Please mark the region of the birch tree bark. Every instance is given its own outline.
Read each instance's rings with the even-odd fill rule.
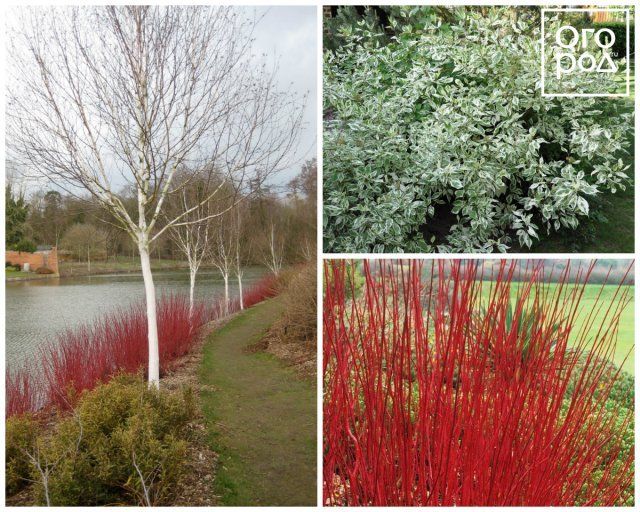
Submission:
[[[250,179],[259,183],[290,165],[290,155],[299,135],[304,99],[275,87],[275,72],[252,56],[252,31],[257,21],[243,17],[241,9],[200,6],[138,6],[18,8],[18,21],[8,28],[8,56],[7,147],[19,164],[73,195],[91,194],[131,238],[139,252],[147,304],[150,385],[159,385],[159,355],[155,290],[149,256],[155,241],[168,229],[208,219],[189,219],[189,215],[215,197],[215,192],[171,218],[162,215],[168,199],[186,185],[175,180],[176,174],[184,164],[201,170],[200,180],[222,175],[225,184],[241,194]],[[129,211],[122,199],[121,190],[135,191],[137,210]]]
[[[276,225],[274,221],[269,224],[269,229],[267,241],[267,247],[264,256],[264,262],[268,269],[277,277],[280,273],[282,268],[284,256],[284,242],[276,229]]]
[[[233,248],[233,263],[234,271],[237,280],[239,297],[239,304],[240,310],[244,310],[243,284],[244,266],[246,260],[245,256],[247,251],[248,243],[243,248],[243,238],[244,233],[243,224],[243,217],[246,213],[242,205],[238,204],[235,209],[234,215],[233,236],[232,242]]]
[[[200,204],[199,208],[188,212],[184,220],[192,220],[173,227],[169,232],[171,238],[186,258],[189,266],[190,285],[189,290],[190,317],[193,313],[196,278],[202,264],[210,254],[213,224],[217,217],[216,212],[222,216],[228,209],[229,203],[233,204],[236,200],[233,190],[224,190],[220,193],[220,197],[202,203],[203,199],[211,194],[211,183],[200,181],[197,177],[193,178],[194,171],[185,171],[177,178],[181,182],[186,180],[190,183],[182,188],[181,196],[174,198],[169,207],[168,217],[174,216],[189,211],[192,204]],[[214,185],[218,191],[223,188],[220,181]]]
[[[218,270],[224,282],[224,292],[223,313],[225,316],[229,314],[229,303],[230,299],[229,288],[229,282],[234,263],[233,258],[234,254],[232,245],[233,235],[233,226],[230,222],[232,216],[234,212],[229,212],[225,215],[219,217],[215,224],[215,231],[214,238],[211,249],[211,261]]]

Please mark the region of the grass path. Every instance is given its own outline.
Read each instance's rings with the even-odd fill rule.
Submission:
[[[316,394],[314,383],[299,379],[293,371],[269,354],[246,352],[246,347],[257,342],[281,312],[282,306],[277,298],[262,303],[239,315],[209,337],[204,348],[204,356],[199,375],[202,386],[201,398],[212,447],[220,456],[216,477],[216,488],[223,505],[316,505]]]

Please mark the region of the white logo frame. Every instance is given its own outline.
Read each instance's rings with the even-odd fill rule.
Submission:
[[[630,95],[630,8],[595,8],[591,9],[585,8],[541,8],[541,87],[542,97],[629,97]],[[626,28],[626,93],[545,93],[545,12],[625,12]]]

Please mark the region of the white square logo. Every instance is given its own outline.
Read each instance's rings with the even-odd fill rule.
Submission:
[[[577,8],[566,8],[546,9],[542,8],[541,13],[541,85],[543,97],[617,97],[630,95],[629,39],[630,27],[630,9],[604,8],[585,9]],[[605,24],[588,22],[596,19],[613,20],[620,26],[621,30],[614,30]]]

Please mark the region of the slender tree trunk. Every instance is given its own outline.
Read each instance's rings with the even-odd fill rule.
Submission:
[[[91,271],[91,267],[90,254],[90,250],[88,247],[87,252],[87,256],[88,272],[90,275]]]
[[[240,309],[243,310],[244,308],[243,288],[242,281],[242,275],[241,273],[237,273],[237,277],[239,293],[239,301]]]
[[[148,377],[149,387],[159,387],[159,348],[157,324],[156,299],[154,283],[151,268],[150,258],[148,246],[142,242],[139,246],[141,264],[145,289],[148,330],[148,347],[149,351],[148,372]]]
[[[190,281],[189,302],[189,306],[190,318],[192,317],[194,305],[194,293],[196,278],[196,270],[194,266],[190,266]]]
[[[223,274],[224,284],[224,308],[225,316],[229,314],[229,276],[228,272]]]

